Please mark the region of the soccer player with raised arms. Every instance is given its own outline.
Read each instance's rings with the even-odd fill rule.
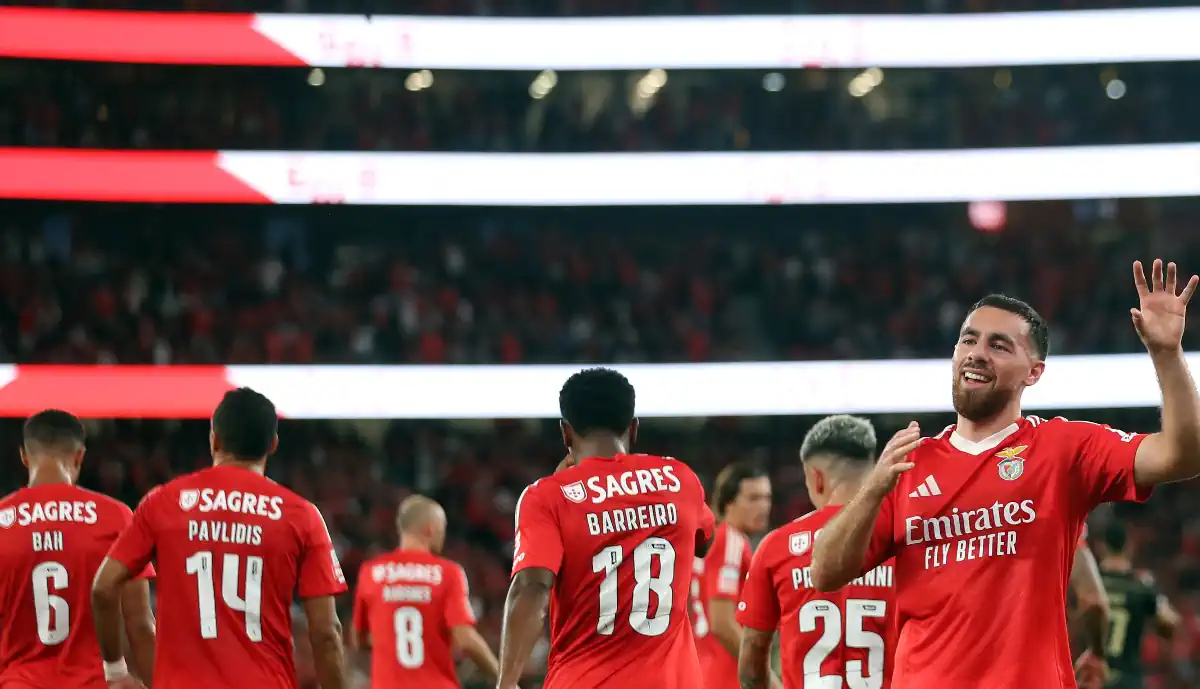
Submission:
[[[1176,265],[1154,261],[1149,285],[1140,262],[1134,263],[1134,280],[1140,304],[1131,310],[1133,325],[1149,353],[1162,394],[1162,431],[1151,434],[1128,433],[1093,423],[1021,416],[1023,390],[1037,383],[1046,369],[1049,338],[1047,324],[1031,306],[1006,296],[985,297],[966,316],[953,352],[953,401],[959,420],[906,455],[882,457],[858,494],[826,527],[815,545],[812,574],[816,588],[831,592],[894,557],[899,631],[893,689],[1074,689],[1075,684],[1064,614],[1069,573],[1086,516],[1101,502],[1147,500],[1154,486],[1200,475],[1200,401],[1182,349],[1186,306],[1200,282],[1195,275],[1179,291]],[[1097,384],[1120,386],[1134,381],[1105,380],[1105,370],[1096,370]],[[921,434],[914,422],[900,436],[916,440]]]

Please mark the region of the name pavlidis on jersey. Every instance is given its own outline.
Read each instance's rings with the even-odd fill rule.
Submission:
[[[949,514],[932,517],[912,516],[905,519],[905,546],[926,544],[924,561],[926,570],[940,567],[952,561],[961,562],[983,558],[1015,555],[1017,545],[1017,531],[1005,527],[1017,527],[1033,523],[1037,516],[1033,499],[1027,499],[1020,502],[995,503],[989,507],[965,510],[954,507]]]

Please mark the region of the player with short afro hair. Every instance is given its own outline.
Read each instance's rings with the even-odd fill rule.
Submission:
[[[242,387],[227,392],[213,413],[210,440],[214,454],[224,453],[240,461],[249,462],[263,461],[277,448],[278,414],[274,405],[267,397],[248,387]]]

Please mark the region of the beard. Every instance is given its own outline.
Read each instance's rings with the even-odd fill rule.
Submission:
[[[973,422],[985,421],[994,417],[1003,411],[1016,394],[1015,390],[1000,388],[994,379],[989,387],[978,389],[966,389],[960,378],[956,376],[953,383],[952,398],[955,411],[964,418]]]

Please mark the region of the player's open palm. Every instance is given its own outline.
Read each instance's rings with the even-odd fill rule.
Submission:
[[[908,455],[920,444],[920,427],[914,420],[905,428],[899,431],[888,441],[876,465],[873,469],[864,487],[874,498],[883,499],[897,484],[901,474],[912,469],[915,465],[907,460]]]
[[[1200,283],[1200,277],[1193,275],[1179,293],[1177,282],[1177,266],[1172,262],[1167,264],[1164,276],[1162,259],[1156,259],[1152,265],[1149,285],[1140,260],[1133,263],[1134,280],[1139,298],[1139,308],[1130,309],[1134,327],[1147,349],[1152,352],[1173,350],[1181,347],[1187,305]]]

